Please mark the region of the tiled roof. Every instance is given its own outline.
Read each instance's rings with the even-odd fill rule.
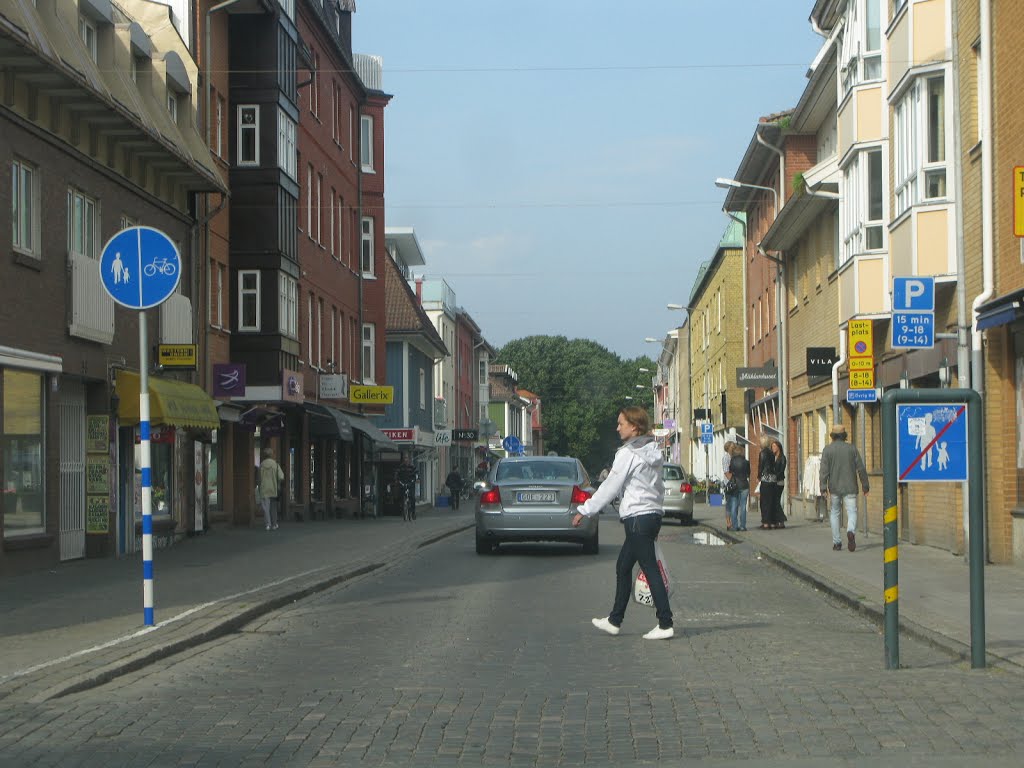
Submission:
[[[413,291],[390,256],[385,256],[385,304],[387,332],[391,334],[404,333],[421,333],[434,345],[447,353],[447,348],[425,312],[419,304]]]

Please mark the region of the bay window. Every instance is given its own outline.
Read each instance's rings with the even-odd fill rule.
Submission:
[[[926,201],[944,199],[947,193],[946,106],[943,74],[920,79],[910,86],[895,108],[895,120],[896,216],[900,215],[916,204]]]
[[[298,339],[298,284],[295,279],[284,273],[279,273],[279,314],[280,332],[284,335],[294,339]]]
[[[843,176],[844,223],[843,228],[842,263],[861,253],[884,249],[884,194],[883,161],[881,147],[860,151],[845,168]]]

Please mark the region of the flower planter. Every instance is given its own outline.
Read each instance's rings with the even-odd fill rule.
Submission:
[[[712,493],[708,495],[709,503],[712,506],[724,506],[724,496],[719,493]]]
[[[707,496],[706,492],[700,491],[695,491],[693,495],[694,495],[694,502],[704,504],[702,503],[707,503]]]

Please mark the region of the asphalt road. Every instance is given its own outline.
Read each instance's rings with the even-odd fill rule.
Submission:
[[[866,620],[758,558],[750,547],[694,544],[698,529],[666,526],[661,537],[673,575],[677,638],[645,642],[640,635],[656,624],[652,609],[631,604],[621,636],[611,638],[591,628],[590,618],[608,613],[613,589],[613,567],[621,534],[618,524],[604,520],[600,555],[587,557],[570,545],[503,546],[497,556],[476,556],[472,531],[441,541],[409,559],[278,611],[237,633],[89,691],[41,704],[13,704],[0,720],[0,766],[120,766],[579,765],[684,764],[780,766],[1019,765],[1024,759],[1024,686],[1018,674],[974,669],[908,637],[901,640],[902,671],[885,671],[882,634]]]

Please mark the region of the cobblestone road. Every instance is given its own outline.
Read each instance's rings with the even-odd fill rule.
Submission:
[[[0,720],[0,766],[121,766],[578,765],[681,764],[699,760],[718,765],[1019,765],[1024,759],[1024,680],[1014,672],[975,670],[905,636],[900,645],[905,670],[885,672],[882,636],[874,626],[739,548],[695,545],[689,528],[666,527],[662,537],[676,585],[673,603],[679,636],[668,642],[645,642],[639,636],[655,624],[652,609],[631,605],[620,637],[595,632],[589,622],[609,609],[620,527],[605,522],[601,554],[595,558],[555,545],[507,547],[494,557],[475,556],[471,531],[427,548],[407,561],[272,614],[243,631],[87,692],[39,705],[13,705]]]

